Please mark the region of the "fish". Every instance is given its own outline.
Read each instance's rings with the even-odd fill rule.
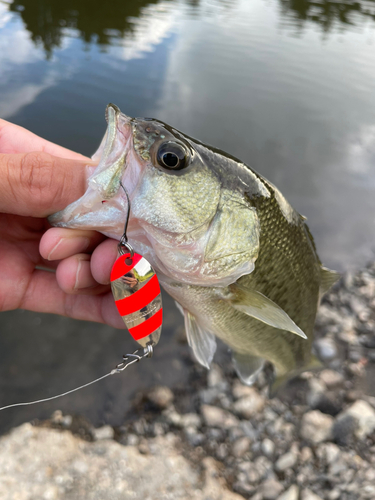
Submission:
[[[53,226],[96,230],[119,241],[123,233],[125,217],[130,207],[127,235],[129,242],[138,254],[143,255],[156,271],[161,285],[173,298],[183,315],[188,342],[198,362],[207,368],[211,365],[216,349],[216,338],[220,339],[231,349],[234,366],[242,382],[252,385],[267,362],[272,364],[277,381],[314,364],[312,349],[314,323],[320,298],[338,278],[338,274],[322,265],[305,218],[293,208],[276,186],[236,157],[201,142],[156,119],[128,117],[112,104],[106,108],[107,130],[98,150],[91,158],[99,164],[88,179],[87,190],[82,197],[48,219]],[[130,201],[129,205],[121,185],[127,190]]]

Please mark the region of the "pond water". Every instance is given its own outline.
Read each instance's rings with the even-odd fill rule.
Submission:
[[[295,208],[307,217],[322,260],[327,266],[341,270],[363,264],[375,253],[375,1],[241,0],[113,0],[106,2],[87,0],[24,0],[0,1],[0,116],[21,125],[50,140],[87,155],[94,152],[105,130],[104,109],[112,101],[130,116],[152,116],[171,124],[188,134],[227,151],[240,158],[278,186]],[[119,361],[119,354],[133,346],[123,333],[106,327],[24,312],[8,312],[0,316],[0,404],[52,394],[100,375]],[[174,332],[182,326],[171,300],[167,299],[166,326],[157,356],[123,380],[110,380],[67,400],[24,410],[13,410],[0,416],[0,429],[5,429],[29,418],[47,416],[56,408],[84,413],[94,422],[118,423],[134,391],[156,382],[182,383],[186,380],[187,348],[178,343]]]

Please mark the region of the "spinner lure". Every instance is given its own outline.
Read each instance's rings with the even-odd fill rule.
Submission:
[[[120,183],[127,197],[128,207],[127,215],[123,234],[118,245],[118,257],[113,266],[111,273],[111,287],[117,309],[132,337],[143,347],[156,345],[160,337],[162,326],[162,300],[159,282],[156,274],[150,263],[140,254],[135,253],[128,241],[126,233],[130,214],[130,200],[125,187]]]

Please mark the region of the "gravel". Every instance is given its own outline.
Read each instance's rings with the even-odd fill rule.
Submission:
[[[81,417],[65,415],[58,411],[47,421],[18,427],[0,439],[0,500],[20,499],[24,500],[49,499],[74,500],[80,498],[111,500],[131,498],[136,499],[277,500],[371,500],[375,498],[375,387],[373,382],[375,373],[375,263],[356,273],[346,274],[323,299],[316,325],[316,349],[325,367],[319,371],[309,371],[292,380],[273,398],[269,398],[265,374],[261,374],[258,382],[252,388],[241,385],[229,363],[215,364],[209,373],[197,365],[192,365],[191,384],[174,389],[157,386],[136,397],[134,407],[118,429],[107,426],[96,429]]]

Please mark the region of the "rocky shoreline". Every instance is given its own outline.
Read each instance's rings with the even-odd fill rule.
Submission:
[[[190,384],[172,391],[166,387],[153,387],[147,393],[138,395],[131,411],[124,419],[123,425],[117,428],[106,426],[96,429],[82,418],[56,412],[49,421],[22,425],[0,439],[0,499],[102,499],[146,499],[265,500],[363,500],[375,498],[375,360],[375,262],[356,273],[347,273],[323,299],[316,325],[316,352],[324,364],[324,369],[316,372],[306,372],[294,379],[274,398],[268,399],[264,375],[253,388],[241,385],[229,364],[214,365],[209,373],[193,363]]]

